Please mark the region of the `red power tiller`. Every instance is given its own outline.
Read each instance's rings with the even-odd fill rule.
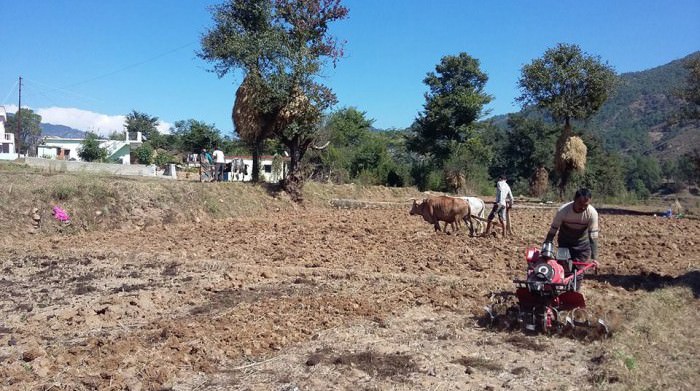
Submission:
[[[597,261],[583,262],[571,259],[569,248],[559,247],[555,255],[552,243],[545,243],[542,250],[532,247],[526,249],[525,258],[527,265],[526,280],[513,279],[517,287],[516,294],[518,301],[517,312],[509,311],[510,317],[515,317],[520,326],[529,332],[541,331],[546,333],[559,332],[577,327],[594,328],[606,335],[610,332],[605,322],[599,319],[596,326],[592,325],[585,310],[586,305],[584,296],[579,292],[580,285],[585,272],[592,269],[597,271]],[[486,308],[493,321],[497,318],[490,308]]]

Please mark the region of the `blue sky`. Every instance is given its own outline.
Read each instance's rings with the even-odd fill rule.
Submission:
[[[700,50],[700,2],[696,0],[574,1],[363,0],[342,1],[350,10],[349,18],[332,25],[332,33],[345,43],[345,56],[335,68],[327,66],[321,80],[333,89],[339,100],[337,107],[353,106],[367,113],[378,128],[403,128],[409,126],[422,109],[426,87],[421,81],[444,56],[465,52],[481,61],[481,68],[490,76],[485,90],[496,98],[489,106],[492,116],[520,110],[513,100],[518,96],[517,82],[521,67],[560,42],[579,44],[588,54],[598,55],[621,73],[649,69]],[[134,109],[162,119],[164,129],[176,121],[192,118],[214,124],[225,134],[231,134],[233,127],[230,117],[235,91],[243,76],[240,72],[219,79],[206,63],[196,57],[200,37],[212,23],[209,7],[219,0],[24,0],[20,1],[0,0],[0,102],[11,112],[17,109],[17,76],[23,76],[22,104],[40,113],[45,121],[103,133],[122,129],[124,115]]]

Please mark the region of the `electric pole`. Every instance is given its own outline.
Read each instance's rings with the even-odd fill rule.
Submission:
[[[22,127],[21,120],[21,94],[22,82],[22,78],[23,77],[19,76],[19,100],[17,114],[18,125],[17,130],[15,137],[15,143],[16,153],[20,154],[21,146],[21,138],[20,136]]]

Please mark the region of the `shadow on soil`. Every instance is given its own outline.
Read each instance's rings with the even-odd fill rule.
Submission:
[[[601,282],[606,282],[614,286],[622,287],[627,290],[638,290],[642,289],[647,291],[651,291],[670,286],[676,286],[683,285],[691,288],[695,298],[700,298],[700,271],[692,271],[677,277],[663,276],[656,273],[644,273],[637,275],[625,275],[603,274],[586,276],[585,278]]]

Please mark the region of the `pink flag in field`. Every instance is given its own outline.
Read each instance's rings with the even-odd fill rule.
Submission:
[[[56,219],[62,222],[70,221],[70,218],[66,211],[61,208],[58,206],[54,206],[53,209],[53,214]]]

